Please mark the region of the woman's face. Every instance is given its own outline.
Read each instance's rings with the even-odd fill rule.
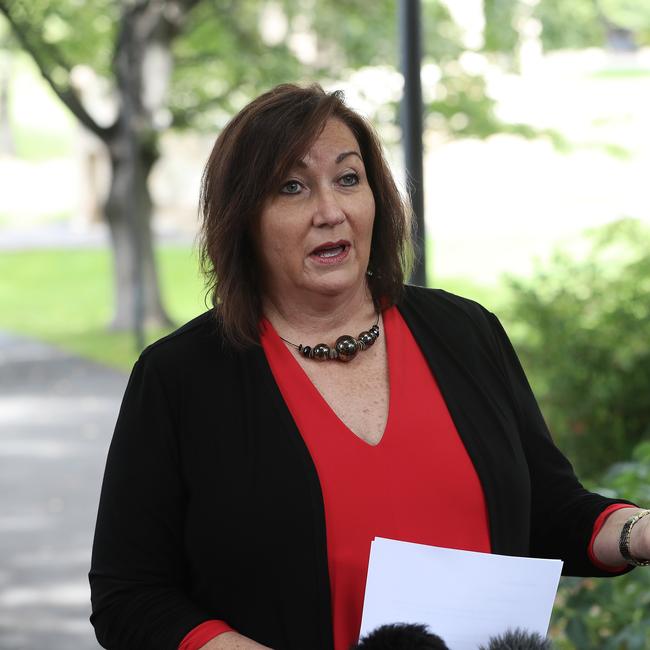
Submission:
[[[339,119],[331,119],[306,155],[290,171],[275,192],[267,199],[254,232],[254,237],[266,295],[273,300],[303,302],[319,296],[334,296],[356,291],[363,285],[369,258],[375,209],[374,197],[367,179],[359,145],[350,129]]]

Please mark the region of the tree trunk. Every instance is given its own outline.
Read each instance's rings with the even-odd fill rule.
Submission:
[[[57,68],[66,70],[60,63],[56,46],[39,39],[40,25],[31,25],[15,3],[0,0],[0,12],[7,17],[21,45],[30,53],[44,78],[61,100],[79,120],[86,127],[103,141],[109,150],[112,175],[109,194],[104,211],[111,235],[113,247],[115,310],[111,325],[115,329],[133,329],[140,345],[143,341],[143,327],[172,324],[162,305],[156,272],[151,225],[152,203],[148,187],[149,174],[158,156],[157,143],[160,130],[169,126],[166,107],[167,95],[173,64],[171,46],[174,39],[182,31],[186,16],[201,0],[123,0],[119,2],[120,16],[113,60],[113,69],[119,105],[117,120],[110,126],[100,126],[83,105],[68,79],[60,82],[54,72]]]
[[[152,203],[148,185],[149,174],[158,156],[158,134],[156,126],[156,113],[165,100],[171,69],[171,44],[173,30],[165,18],[165,1],[124,4],[113,67],[120,98],[120,110],[112,136],[108,141],[112,171],[112,179],[105,211],[112,238],[114,263],[115,308],[112,329],[134,329],[139,344],[143,344],[143,330],[149,327],[169,325],[171,322],[162,305],[156,270],[151,223]]]
[[[156,269],[151,223],[152,211],[152,202],[148,186],[148,177],[157,157],[150,149],[132,146],[122,139],[109,147],[112,176],[105,212],[111,235],[113,256],[114,296],[114,313],[110,328],[117,330],[134,330],[139,327],[138,316],[144,328],[169,326],[173,323],[163,308]]]

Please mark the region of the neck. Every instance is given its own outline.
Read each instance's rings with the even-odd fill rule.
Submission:
[[[307,343],[308,338],[315,337],[325,342],[332,338],[334,339],[344,333],[355,335],[360,331],[368,329],[375,321],[376,311],[370,292],[364,283],[359,289],[344,296],[311,296],[309,300],[300,303],[279,299],[273,296],[265,297],[263,301],[264,314],[281,336],[289,340],[300,339],[296,342]]]

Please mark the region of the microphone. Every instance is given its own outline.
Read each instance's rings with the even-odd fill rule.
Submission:
[[[381,626],[365,636],[355,645],[349,650],[450,650],[444,641],[438,636],[430,632],[426,625],[398,623]],[[487,646],[480,645],[479,650],[552,650],[553,646],[549,640],[542,637],[538,634],[519,629],[515,629],[498,636],[490,638]]]
[[[398,623],[394,624],[383,625],[373,631],[362,638],[357,645],[352,646],[350,650],[450,650],[442,639],[429,631],[426,625]]]
[[[519,629],[510,630],[499,636],[490,639],[487,646],[480,645],[479,650],[552,650],[551,642],[547,639],[545,639],[536,633],[532,633]]]

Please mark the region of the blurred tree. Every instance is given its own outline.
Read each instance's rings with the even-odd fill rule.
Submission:
[[[0,155],[13,155],[15,151],[14,142],[11,125],[10,112],[10,100],[9,100],[11,81],[13,52],[16,48],[16,44],[8,27],[5,23],[0,23]]]
[[[439,71],[439,79],[429,93],[432,97],[426,107],[428,115],[427,123],[429,127],[450,137],[463,137],[486,138],[496,133],[511,133],[527,138],[547,136],[558,149],[566,149],[569,143],[556,131],[549,129],[537,129],[527,124],[505,122],[497,115],[497,101],[490,95],[487,77],[491,66],[497,66],[501,69],[518,70],[520,50],[524,38],[523,32],[528,23],[535,0],[483,0],[484,27],[481,36],[482,42],[462,43],[466,40],[443,7],[439,5],[435,15],[430,16],[431,25],[436,25],[436,33],[429,36],[430,47],[424,60],[437,64]],[[447,36],[446,47],[440,47],[440,33]]]
[[[484,35],[485,41],[484,49],[489,52],[514,52],[518,46],[519,36],[514,24],[515,16],[521,0],[483,0],[485,19],[485,31]]]
[[[637,0],[596,0],[607,33],[608,45],[614,49],[634,49],[641,44],[650,45],[650,3]]]
[[[630,218],[591,232],[590,247],[584,254],[556,253],[547,265],[538,268],[530,279],[510,279],[511,305],[508,312],[509,328],[554,436],[582,477],[596,477],[613,462],[629,458],[633,447],[650,436],[650,228]]]
[[[152,205],[146,180],[158,154],[157,147],[169,74],[171,70],[170,49],[172,42],[182,30],[188,14],[198,0],[185,0],[141,2],[136,0],[117,3],[107,0],[95,0],[91,2],[34,0],[28,3],[18,0],[1,0],[0,10],[7,18],[20,44],[32,57],[42,74],[56,94],[83,125],[106,144],[111,164],[112,180],[104,212],[111,232],[114,253],[115,303],[113,326],[119,329],[132,327],[137,314],[135,307],[140,296],[141,320],[157,325],[167,324],[169,320],[161,304],[149,225]],[[113,79],[117,103],[115,118],[109,124],[101,124],[85,107],[73,82],[73,66],[82,62]],[[142,279],[143,295],[138,296],[138,284],[133,282],[137,273]]]
[[[636,0],[540,0],[534,10],[534,15],[543,23],[542,42],[546,50],[569,48],[602,47],[607,46],[613,49],[630,49],[637,46],[650,44],[650,4]]]
[[[0,12],[7,17],[20,44],[33,58],[45,79],[78,120],[106,144],[112,167],[112,181],[104,213],[111,232],[114,253],[115,305],[112,325],[116,328],[132,328],[137,312],[133,306],[142,302],[141,315],[148,325],[169,322],[160,300],[150,228],[152,204],[146,179],[159,156],[159,136],[168,127],[219,128],[243,104],[262,90],[280,82],[304,79],[340,79],[361,66],[380,65],[394,71],[397,59],[396,0],[377,0],[355,3],[339,0],[120,0],[0,0]],[[505,128],[493,115],[494,100],[487,97],[481,71],[469,71],[457,62],[467,48],[443,0],[423,0],[423,42],[426,62],[436,65],[441,74],[423,90],[434,98],[426,108],[432,118],[428,125],[455,134],[484,136]],[[103,120],[84,103],[74,72],[82,64],[110,82],[115,114]],[[400,88],[384,102],[389,119],[395,119]],[[509,39],[497,35],[491,38],[491,47],[509,48]],[[145,283],[140,302],[133,278],[140,275]],[[490,21],[501,20],[504,12],[488,16]]]
[[[152,168],[159,156],[159,138],[162,131],[174,123],[186,127],[209,106],[221,102],[226,106],[240,104],[249,88],[272,84],[296,75],[301,66],[283,43],[269,50],[258,38],[259,2],[246,1],[164,0],[94,0],[87,2],[76,0],[0,0],[0,11],[6,16],[21,46],[29,53],[54,92],[83,125],[106,144],[113,174],[104,213],[111,235],[114,255],[115,301],[112,328],[131,329],[138,320],[156,327],[170,323],[161,301],[154,258],[151,228],[152,203],[147,181]],[[85,106],[75,82],[74,68],[80,64],[92,68],[99,76],[109,79],[115,102],[115,116],[103,123]],[[138,295],[137,275],[141,278],[142,293]]]
[[[601,46],[605,45],[606,33],[605,27],[600,19],[597,5],[594,0],[541,0],[535,9],[534,14],[542,23],[542,42],[545,50],[564,49],[579,49],[588,47]]]

